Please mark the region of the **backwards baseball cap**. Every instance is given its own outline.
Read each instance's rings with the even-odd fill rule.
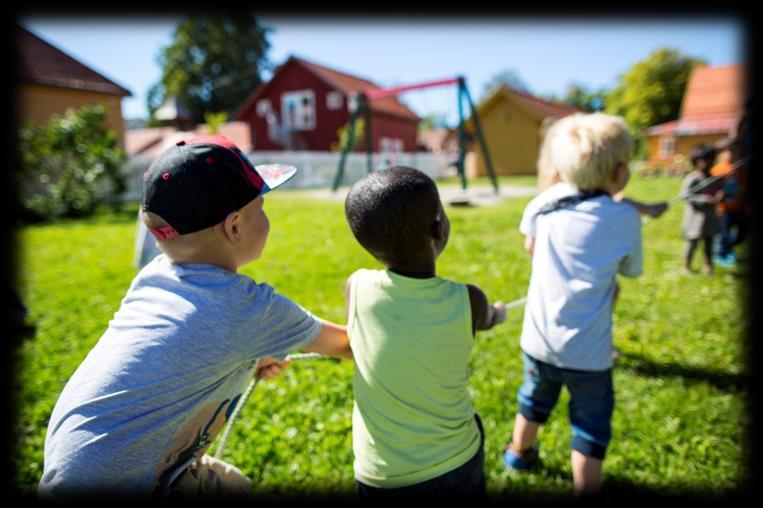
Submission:
[[[148,229],[160,240],[198,231],[215,225],[224,220],[229,213],[240,209],[259,196],[285,183],[298,171],[294,166],[271,164],[254,166],[247,156],[230,140],[221,135],[207,135],[181,141],[165,150],[153,161],[144,175],[142,211],[155,213],[170,226]]]

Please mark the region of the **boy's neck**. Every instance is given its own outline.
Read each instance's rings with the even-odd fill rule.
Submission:
[[[400,275],[412,278],[430,278],[436,276],[435,261],[430,259],[429,261],[423,260],[416,261],[396,262],[387,264],[387,269],[390,271]]]
[[[181,264],[208,264],[217,266],[231,272],[237,273],[238,267],[234,260],[228,256],[211,253],[204,253],[196,252],[183,255],[167,255],[174,263]]]

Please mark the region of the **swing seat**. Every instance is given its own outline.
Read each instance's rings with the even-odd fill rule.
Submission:
[[[466,207],[473,206],[472,203],[468,197],[457,197],[449,200],[448,203],[451,206],[462,207]]]

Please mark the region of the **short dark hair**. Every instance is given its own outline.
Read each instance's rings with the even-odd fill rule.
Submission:
[[[690,157],[692,165],[696,166],[698,160],[703,159],[705,160],[710,159],[715,159],[717,152],[715,148],[709,145],[703,143],[694,146],[690,153]]]
[[[424,173],[416,169],[403,166],[394,166],[385,170],[374,171],[354,184],[350,189],[345,200],[345,214],[351,229],[358,242],[375,257],[383,261],[390,262],[400,260],[424,247],[440,206],[440,201],[436,185],[432,179]]]

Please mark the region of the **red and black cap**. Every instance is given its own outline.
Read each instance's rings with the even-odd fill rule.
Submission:
[[[169,227],[149,229],[159,239],[165,239],[205,229],[223,221],[230,212],[238,210],[259,196],[279,186],[291,178],[298,171],[295,167],[276,164],[254,166],[247,156],[233,143],[222,135],[196,137],[179,143],[162,152],[152,163],[144,175],[142,206],[143,211],[152,212],[168,223]]]

